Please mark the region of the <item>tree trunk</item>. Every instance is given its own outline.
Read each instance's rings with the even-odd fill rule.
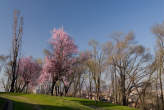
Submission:
[[[122,105],[125,105],[123,106],[127,105],[126,101],[127,102],[126,100],[126,96],[125,91],[126,93],[125,88],[125,74],[122,74],[121,77],[121,87],[122,101]]]
[[[66,86],[64,87],[65,89],[65,96],[67,96],[67,94],[69,89],[70,88]]]
[[[98,81],[97,94],[97,99],[99,102],[100,98],[100,77],[99,76]]]
[[[89,99],[92,99],[92,85],[90,80],[89,92]]]
[[[12,65],[12,79],[10,92],[14,92],[15,90],[14,86],[15,88],[16,75],[16,58],[13,59],[15,59]]]
[[[56,97],[57,95],[58,97],[58,86],[55,86]]]
[[[52,82],[51,91],[51,96],[53,96],[54,89],[56,81],[54,81]]]
[[[28,84],[29,83],[25,83],[21,90],[19,91],[22,92],[23,92],[23,91]]]
[[[163,94],[163,89],[162,84],[161,71],[161,67],[160,69],[159,78],[160,82],[160,86],[161,94],[161,100],[162,106],[162,110],[164,109],[164,105]]]
[[[12,83],[11,81],[11,85],[10,88],[11,86],[10,92],[14,92],[15,91],[14,86],[15,88],[15,80],[16,82],[15,74],[13,74]]]

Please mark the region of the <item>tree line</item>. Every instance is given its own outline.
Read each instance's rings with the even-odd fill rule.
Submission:
[[[103,98],[103,93],[106,93],[110,102],[117,104],[125,105],[129,105],[133,104],[134,106],[143,110],[164,110],[163,82],[164,64],[164,24],[158,24],[153,26],[151,30],[154,35],[156,39],[156,44],[154,53],[151,53],[149,49],[141,45],[136,42],[134,33],[130,32],[126,34],[120,33],[118,32],[113,34],[108,41],[102,44],[95,40],[89,41],[90,50],[83,51],[79,51],[78,47],[72,38],[69,34],[65,32],[63,28],[53,29],[52,36],[49,40],[49,44],[51,48],[44,50],[45,57],[43,61],[41,58],[36,59],[31,56],[23,57],[21,53],[23,30],[23,18],[18,11],[14,11],[14,18],[12,44],[11,51],[9,55],[0,55],[0,69],[3,70],[4,76],[1,80],[4,90],[7,92],[30,93],[34,91],[37,93],[47,94],[59,96],[66,96],[83,97],[87,96],[87,98],[92,99],[94,98],[97,101],[101,101]]]

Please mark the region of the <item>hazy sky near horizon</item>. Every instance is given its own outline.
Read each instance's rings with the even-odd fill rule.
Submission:
[[[51,36],[51,32],[54,28],[58,28],[63,26],[66,32],[70,34],[73,38],[78,46],[80,50],[84,50],[88,48],[88,41],[92,39],[98,40],[101,43],[109,40],[109,36],[114,32],[121,32],[126,33],[132,30],[135,34],[137,42],[153,50],[155,44],[155,40],[153,35],[151,31],[152,26],[158,23],[162,23],[164,20],[164,0],[0,0],[0,54],[8,54],[10,51],[12,35],[13,13],[14,9],[17,9],[21,11],[21,14],[24,18],[23,46],[22,51],[24,56],[28,56],[30,55],[36,57],[44,57],[43,49],[49,47],[48,40]]]

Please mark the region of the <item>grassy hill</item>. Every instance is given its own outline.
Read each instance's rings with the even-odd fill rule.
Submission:
[[[13,106],[14,110],[137,110],[135,109],[124,106],[121,106],[108,103],[100,102],[97,103],[91,100],[78,98],[68,97],[60,97],[45,95],[26,94],[18,94],[4,93],[0,93],[0,110],[4,110],[3,109],[5,105],[5,101],[9,101],[13,103]]]

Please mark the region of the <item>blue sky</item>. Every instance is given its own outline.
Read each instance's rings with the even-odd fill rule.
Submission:
[[[51,36],[51,30],[56,27],[57,28],[63,26],[66,32],[68,32],[73,38],[78,46],[80,50],[84,50],[88,48],[88,41],[92,39],[97,40],[102,43],[108,40],[110,35],[114,32],[121,32],[126,33],[130,31],[134,31],[138,43],[142,44],[149,48],[153,49],[155,44],[155,40],[153,35],[151,31],[152,26],[158,23],[162,23],[164,20],[164,0],[0,0],[0,54],[8,54],[10,51],[12,34],[13,14],[14,9],[20,10],[24,18],[24,23],[23,46],[22,51],[25,56],[31,55],[35,57],[43,57],[43,49],[48,47],[48,40]]]

